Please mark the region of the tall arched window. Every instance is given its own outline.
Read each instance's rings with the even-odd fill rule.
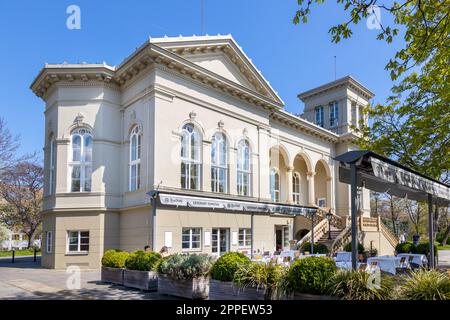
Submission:
[[[280,200],[280,177],[279,173],[277,169],[273,168],[270,173],[270,187],[271,197],[272,201],[277,202],[281,201]]]
[[[140,189],[140,174],[141,152],[141,134],[139,126],[135,126],[130,134],[130,139],[129,162],[129,191],[134,191]]]
[[[211,188],[213,192],[227,192],[228,163],[227,162],[227,143],[225,135],[222,133],[217,133],[212,137],[211,158]]]
[[[49,143],[49,173],[48,178],[49,176],[48,187],[48,194],[53,194],[55,191],[55,176],[56,156],[56,141],[54,137],[55,136],[51,136]]]
[[[185,189],[189,189],[200,190],[201,157],[201,137],[192,122],[184,125],[182,129],[181,150],[181,187]]]
[[[92,134],[88,129],[80,128],[73,131],[71,137],[71,155],[69,164],[71,181],[70,192],[91,192],[92,159]]]
[[[251,184],[251,170],[250,153],[250,149],[249,144],[247,140],[241,140],[238,145],[237,152],[237,191],[239,195],[250,196],[251,192],[250,186]]]
[[[300,176],[298,172],[295,172],[293,175],[292,180],[293,178],[292,185],[293,189],[292,192],[293,198],[293,202],[296,204],[300,204]]]

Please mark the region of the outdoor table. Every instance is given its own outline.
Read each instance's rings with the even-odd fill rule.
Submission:
[[[418,265],[423,266],[427,266],[428,264],[428,260],[426,256],[427,255],[421,254],[403,253],[399,253],[401,254],[397,254],[397,257],[404,257],[409,258],[411,255],[413,258],[412,262]]]
[[[310,257],[326,257],[326,254],[309,254],[307,255],[300,255],[298,258],[300,259]]]
[[[378,262],[378,265],[381,270],[395,275],[396,273],[396,268],[400,267],[400,262],[401,258],[400,257],[390,256],[380,256],[378,257],[371,257],[367,259],[367,263],[370,267],[371,262]]]
[[[351,262],[352,260],[352,253],[350,252],[337,252],[336,254],[335,261],[337,262],[341,261],[346,262]]]
[[[292,261],[295,257],[295,253],[299,251],[293,250],[285,250],[280,253],[280,258],[290,257]]]

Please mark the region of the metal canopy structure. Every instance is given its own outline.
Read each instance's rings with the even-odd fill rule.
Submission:
[[[388,158],[367,150],[359,150],[357,151],[350,151],[334,158],[334,160],[339,161],[339,181],[351,185],[352,250],[352,266],[356,271],[357,243],[357,187],[363,187],[373,191],[384,193],[412,200],[428,202],[429,224],[430,262],[431,268],[434,268],[434,243],[433,239],[434,229],[433,212],[432,208],[433,204],[440,206],[450,206],[450,186],[444,183],[438,181],[400,164]]]

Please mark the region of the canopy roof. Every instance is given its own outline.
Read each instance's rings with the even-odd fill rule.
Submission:
[[[433,198],[433,200],[436,204],[446,206],[450,205],[450,186],[427,176],[385,157],[368,150],[360,150],[356,151],[350,151],[334,158],[334,160],[339,161],[339,181],[345,183],[350,184],[350,164],[355,164],[357,168],[357,183],[359,187],[364,187],[371,190],[382,193],[386,192],[397,197],[406,197],[409,199],[419,201],[426,201],[429,193]]]

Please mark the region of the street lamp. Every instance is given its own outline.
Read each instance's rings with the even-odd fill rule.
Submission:
[[[328,221],[328,240],[331,240],[331,221],[332,217],[331,208],[328,212],[327,214],[326,212],[326,217]]]
[[[397,238],[398,237],[399,237],[400,234],[399,229],[400,221],[398,217],[395,221],[396,231]]]

